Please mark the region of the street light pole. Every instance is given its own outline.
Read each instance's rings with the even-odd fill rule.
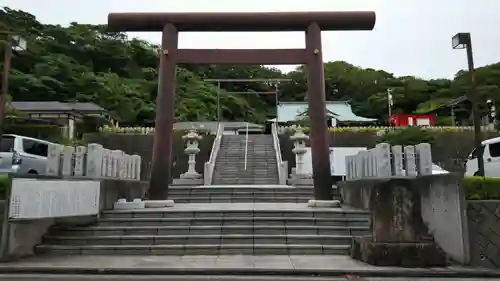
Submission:
[[[389,121],[392,115],[392,108],[393,104],[392,89],[390,88],[388,88],[387,91],[388,108],[388,117]]]
[[[478,169],[478,176],[485,176],[484,163],[482,151],[482,138],[481,127],[480,104],[475,94],[475,90],[477,85],[476,77],[473,59],[473,55],[471,37],[470,33],[457,33],[452,39],[452,47],[455,49],[466,49],[468,68],[469,73],[471,78],[470,83],[470,88],[467,95],[472,104],[472,110],[474,130],[474,136],[475,148],[477,153]]]

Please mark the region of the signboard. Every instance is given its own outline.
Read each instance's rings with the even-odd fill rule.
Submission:
[[[90,215],[98,215],[99,209],[100,181],[80,180],[55,180],[33,179],[13,178],[12,182],[9,219],[30,219],[51,218]]]

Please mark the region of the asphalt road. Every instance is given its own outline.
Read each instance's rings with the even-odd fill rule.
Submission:
[[[368,277],[358,278],[354,276],[347,276],[343,278],[333,277],[316,277],[264,276],[183,276],[152,276],[144,275],[140,276],[120,275],[40,275],[0,274],[0,281],[57,281],[61,280],[82,281],[109,281],[113,280],[130,281],[134,280],[143,281],[348,281],[346,280],[355,281],[487,281],[500,280],[500,278],[494,279],[468,278],[392,278],[382,277],[372,278]]]

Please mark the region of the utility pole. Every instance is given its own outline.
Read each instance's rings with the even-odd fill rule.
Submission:
[[[392,109],[393,103],[392,90],[393,89],[389,88],[387,90],[388,111],[388,118],[389,126],[391,126],[390,120],[392,115]]]
[[[2,88],[0,94],[0,147],[3,133],[5,113],[5,109],[8,97],[8,92],[9,76],[12,56],[14,51],[26,51],[26,41],[22,37],[15,35],[11,34],[10,32],[0,31],[0,35],[6,36],[6,43],[4,47],[3,68],[2,81]],[[1,152],[1,146],[0,149]]]
[[[3,67],[2,82],[2,88],[0,94],[0,147],[3,133],[5,110],[8,94],[8,84],[9,80],[10,66],[12,55],[12,35],[7,33],[6,43],[4,49]]]

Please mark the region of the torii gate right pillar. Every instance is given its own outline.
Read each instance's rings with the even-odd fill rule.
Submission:
[[[322,50],[321,29],[317,23],[311,23],[308,27],[305,33],[306,45],[306,58],[307,62],[306,66],[308,87],[307,96],[308,94],[308,112],[310,120],[310,136],[312,159],[314,194],[316,200],[332,200],[332,182],[330,166],[330,158],[328,128],[326,121],[326,107],[325,94],[324,67],[322,55]]]

